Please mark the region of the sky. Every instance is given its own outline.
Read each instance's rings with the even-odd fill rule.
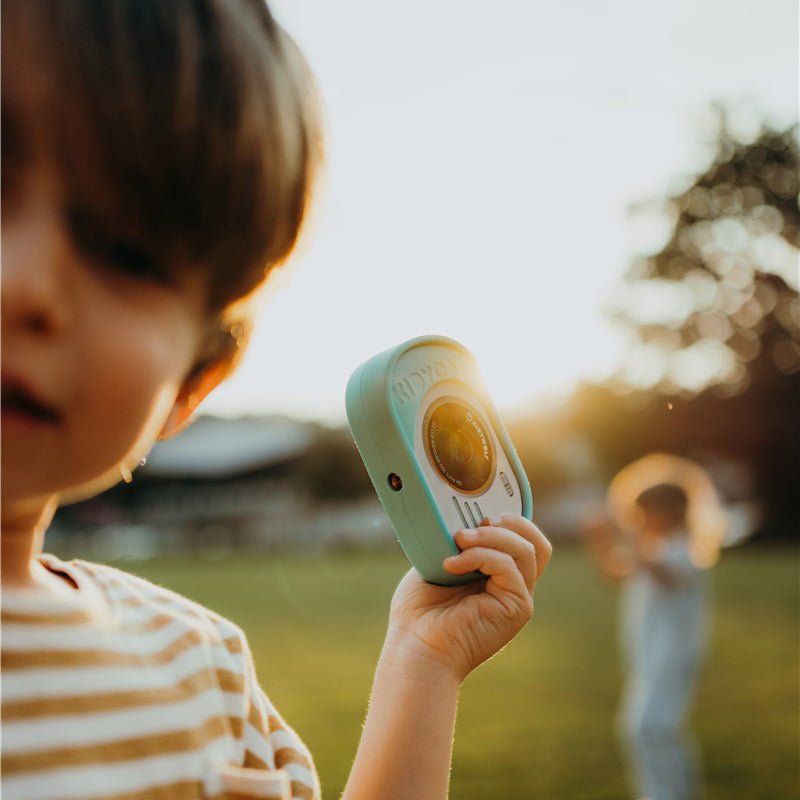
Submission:
[[[640,0],[541,2],[530,0],[411,0],[389,3],[354,0],[270,0],[273,13],[300,45],[317,78],[326,112],[326,165],[310,220],[297,253],[269,290],[249,349],[236,374],[209,397],[204,411],[220,415],[283,413],[333,424],[344,423],[344,390],[351,371],[374,354],[422,334],[444,334],[460,341],[475,354],[488,390],[500,409],[516,409],[567,393],[577,380],[603,380],[622,363],[629,339],[607,317],[611,294],[634,254],[657,251],[668,230],[657,218],[631,216],[632,204],[660,197],[706,163],[711,101],[724,101],[733,111],[731,123],[747,135],[758,116],[783,127],[798,118],[798,8],[792,0]]]

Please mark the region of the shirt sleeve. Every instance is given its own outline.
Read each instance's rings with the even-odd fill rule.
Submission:
[[[246,716],[244,730],[244,767],[263,770],[284,770],[290,778],[292,800],[321,800],[321,791],[318,777],[310,752],[300,738],[279,714],[257,681],[253,657],[247,641],[242,634],[246,706]]]

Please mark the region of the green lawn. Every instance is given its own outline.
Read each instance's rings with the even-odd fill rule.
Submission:
[[[456,800],[615,799],[626,797],[623,769],[611,730],[620,677],[615,648],[615,590],[599,580],[581,550],[561,548],[537,590],[535,619],[502,654],[471,675],[463,689],[457,725],[451,796]],[[120,566],[176,590],[231,618],[245,629],[253,648],[260,681],[279,709],[312,748],[327,800],[339,798],[355,751],[392,591],[407,565],[399,554],[310,557],[299,556],[237,557],[225,561],[165,560]],[[708,800],[792,800],[799,796],[800,700],[798,682],[798,551],[748,548],[727,552],[715,572],[715,632],[695,706],[693,725],[703,749]]]

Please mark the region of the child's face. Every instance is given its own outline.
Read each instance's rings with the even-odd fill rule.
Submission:
[[[127,243],[110,241],[98,249],[86,235],[77,231],[67,212],[70,199],[55,171],[45,163],[32,163],[3,186],[2,359],[2,492],[4,505],[35,502],[58,495],[67,500],[91,495],[119,481],[122,465],[132,468],[148,451],[168,417],[193,359],[204,327],[201,284],[189,282],[176,288],[131,268],[140,258]],[[30,395],[49,411],[31,410]]]
[[[680,528],[682,520],[674,513],[671,514],[665,510],[660,512],[651,508],[647,508],[637,505],[636,508],[637,532],[642,536],[660,538],[667,537],[678,531]]]

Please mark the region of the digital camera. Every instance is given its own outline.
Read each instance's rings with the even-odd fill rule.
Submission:
[[[460,576],[447,573],[442,564],[445,558],[460,552],[451,535],[461,528],[476,528],[484,518],[512,513],[532,518],[532,495],[526,475],[505,428],[482,382],[474,356],[461,344],[444,336],[425,336],[411,340],[371,358],[355,370],[348,383],[346,393],[346,411],[353,438],[382,505],[408,559],[427,582],[444,585],[461,584],[484,576],[476,572]]]

